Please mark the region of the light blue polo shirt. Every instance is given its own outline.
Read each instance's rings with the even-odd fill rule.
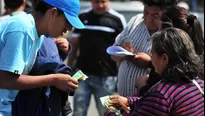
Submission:
[[[29,14],[25,14],[21,15],[17,15],[7,19],[0,22],[0,70],[8,71],[13,73],[20,74],[28,74],[28,73],[31,69],[35,60],[36,55],[41,45],[42,41],[39,37],[35,26],[35,22],[33,16]],[[12,110],[11,103],[15,98],[18,92],[18,90],[12,90],[0,89],[0,116],[11,116],[11,112]]]

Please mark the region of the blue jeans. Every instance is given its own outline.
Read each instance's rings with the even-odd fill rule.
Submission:
[[[109,76],[110,77],[102,77],[90,75],[86,75],[89,77],[86,81],[80,81],[79,84],[79,88],[75,91],[74,100],[74,109],[73,116],[86,116],[89,107],[91,95],[94,94],[95,102],[96,102],[96,106],[98,110],[98,112],[100,116],[104,116],[104,112],[107,110],[102,106],[100,99],[100,97],[101,97],[105,96],[110,95],[114,92],[115,88],[116,80],[117,78]]]

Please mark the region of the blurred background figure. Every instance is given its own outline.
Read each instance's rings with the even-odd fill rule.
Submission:
[[[108,0],[91,0],[92,7],[84,11],[80,14],[80,18],[86,27],[85,29],[81,30],[75,30],[74,33],[76,36],[71,39],[70,42],[72,46],[72,51],[69,56],[68,63],[70,66],[76,58],[76,68],[82,70],[89,78],[85,81],[80,82],[79,89],[75,90],[74,101],[74,111],[73,116],[86,116],[87,112],[90,102],[91,95],[93,94],[95,98],[97,108],[100,116],[103,116],[105,110],[102,105],[99,98],[107,95],[111,95],[114,92],[117,72],[117,66],[115,62],[111,60],[111,56],[106,53],[106,49],[114,43],[116,37],[124,28],[126,24],[126,20],[125,20],[124,16],[118,13],[109,7],[110,1]],[[79,54],[77,57],[77,52],[79,49]]]
[[[0,21],[3,20],[4,20],[14,15],[18,15],[25,14],[24,9],[25,11],[26,4],[26,0],[14,0],[16,1],[10,0],[4,0],[5,5],[4,9],[5,7],[5,12],[1,18],[0,16]]]
[[[177,5],[184,8],[189,11],[190,7],[189,6],[186,2],[179,2]]]

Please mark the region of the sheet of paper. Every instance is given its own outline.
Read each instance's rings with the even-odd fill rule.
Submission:
[[[107,51],[107,53],[111,55],[122,56],[122,57],[125,56],[129,55],[134,56],[135,54],[130,52],[119,46],[112,46],[108,47],[106,51]]]

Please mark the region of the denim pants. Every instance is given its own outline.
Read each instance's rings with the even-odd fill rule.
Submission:
[[[101,97],[105,96],[110,95],[114,92],[117,78],[115,77],[110,76],[108,77],[102,77],[90,75],[86,75],[89,77],[86,81],[80,81],[79,84],[79,88],[75,91],[74,100],[74,109],[73,116],[86,116],[89,107],[91,96],[93,93],[95,100],[97,109],[100,116],[104,116],[104,112],[107,110],[102,106],[100,99],[100,97]]]

